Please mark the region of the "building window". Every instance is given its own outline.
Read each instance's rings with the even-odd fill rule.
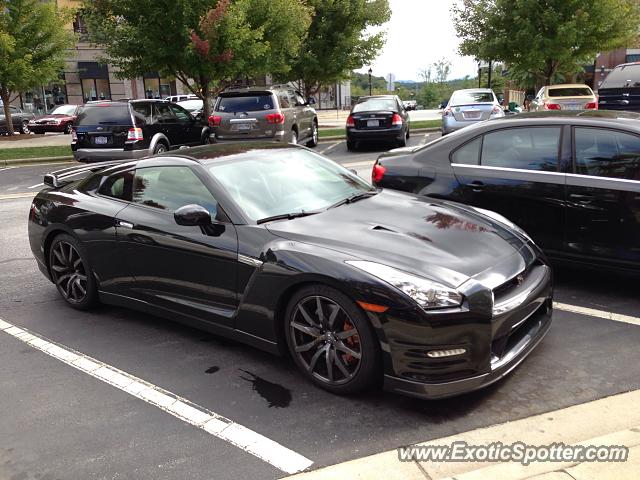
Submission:
[[[640,62],[640,54],[627,54],[626,57],[626,63]]]
[[[145,98],[163,99],[176,93],[175,81],[165,78],[160,77],[157,72],[150,72],[143,75]]]
[[[94,62],[78,62],[78,69],[81,82],[82,92],[84,101],[107,100],[111,100],[110,84],[107,66]]]
[[[58,106],[67,103],[67,98],[66,87],[64,83],[64,73],[59,74],[60,81],[55,81],[41,87],[37,87],[29,90],[22,93],[21,98],[21,106],[23,110],[39,114],[49,113]]]

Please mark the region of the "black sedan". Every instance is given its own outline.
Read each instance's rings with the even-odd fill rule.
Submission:
[[[290,354],[301,371],[314,383],[334,393],[356,393],[384,379],[386,388],[424,398],[446,397],[486,386],[507,374],[531,352],[550,327],[552,303],[551,272],[541,252],[527,237],[498,216],[457,204],[391,191],[379,191],[343,167],[303,147],[274,144],[231,144],[192,148],[135,161],[115,161],[64,170],[45,176],[46,187],[32,202],[29,226],[30,245],[40,268],[70,306],[85,310],[100,302],[130,307],[179,321],[277,353]]]
[[[405,147],[410,135],[410,118],[401,100],[397,96],[391,95],[376,95],[378,96],[361,97],[353,107],[346,121],[347,150],[354,151],[364,142],[389,142],[399,147]]]
[[[640,114],[630,112],[582,111],[578,112],[546,112],[526,114],[484,122],[433,142],[423,147],[383,154],[373,168],[374,185],[401,190],[434,198],[452,200],[498,212],[526,231],[549,256],[565,262],[640,273]]]

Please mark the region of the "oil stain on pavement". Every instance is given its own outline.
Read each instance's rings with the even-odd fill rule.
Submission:
[[[211,374],[215,373],[220,370],[220,367],[216,366],[213,366],[204,371],[206,372],[204,373]]]
[[[248,371],[240,369],[243,372],[250,376],[250,378],[240,375],[242,379],[252,383],[253,390],[257,392],[261,396],[268,402],[269,407],[284,408],[288,407],[292,399],[291,392],[290,390],[282,386],[263,379]]]

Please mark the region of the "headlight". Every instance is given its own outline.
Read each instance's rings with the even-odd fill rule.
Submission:
[[[476,207],[471,207],[475,210],[482,214],[491,218],[497,222],[502,224],[516,231],[523,236],[533,243],[534,243],[530,236],[522,229],[518,226],[500,214],[496,212]]]
[[[460,306],[462,302],[462,295],[458,292],[443,285],[396,269],[382,264],[368,261],[346,261],[345,263],[364,271],[388,283],[414,300],[425,310],[441,308],[450,308]]]

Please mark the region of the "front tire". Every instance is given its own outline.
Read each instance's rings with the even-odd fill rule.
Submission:
[[[291,299],[287,307],[285,331],[289,350],[298,368],[317,386],[336,394],[353,394],[372,387],[381,376],[380,351],[377,339],[366,316],[353,301],[336,289],[321,285],[312,285],[300,289]]]
[[[97,285],[85,252],[78,240],[67,234],[60,234],[53,241],[49,250],[49,266],[52,278],[60,294],[69,305],[79,310],[87,310],[95,306],[98,302]]]
[[[65,134],[71,134],[71,132],[73,127],[73,123],[70,122],[66,124],[64,131]]]
[[[28,121],[23,121],[20,129],[20,133],[25,134],[29,134],[30,132],[28,125]]]

